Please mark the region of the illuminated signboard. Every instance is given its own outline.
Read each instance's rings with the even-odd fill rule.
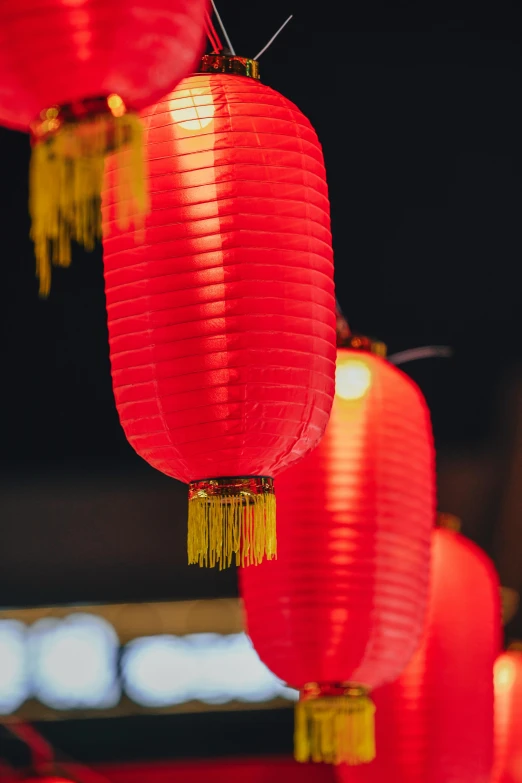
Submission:
[[[0,715],[16,713],[33,720],[81,716],[120,715],[144,712],[174,712],[217,709],[238,709],[290,705],[298,694],[284,685],[262,664],[244,632],[238,628],[239,607],[230,601],[201,602],[30,610],[0,613]]]

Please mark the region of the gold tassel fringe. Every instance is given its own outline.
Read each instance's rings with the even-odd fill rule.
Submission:
[[[214,480],[209,492],[209,482],[194,482],[189,491],[188,532],[188,563],[212,567],[218,566],[220,570],[231,566],[233,562],[239,566],[257,565],[265,559],[271,559],[277,557],[276,532],[276,500],[273,491],[259,490],[238,489],[239,482],[246,482],[273,481],[264,479],[234,479],[235,491],[231,492],[224,488],[220,494],[218,480]]]
[[[298,762],[323,762],[336,765],[340,764],[357,765],[370,762],[375,758],[374,704],[366,694],[356,696],[335,696],[301,700],[296,704],[294,744],[295,757]]]
[[[36,141],[33,146],[30,167],[29,209],[32,223],[31,236],[35,246],[36,270],[40,285],[40,296],[49,295],[51,280],[51,265],[66,267],[71,263],[71,242],[75,241],[90,251],[101,237],[101,214],[100,203],[103,180],[105,156],[112,150],[119,159],[116,169],[117,183],[117,219],[119,227],[126,228],[132,214],[136,228],[141,228],[148,206],[143,148],[143,127],[138,115],[129,113],[116,117],[109,113],[76,122],[66,122],[56,132]]]

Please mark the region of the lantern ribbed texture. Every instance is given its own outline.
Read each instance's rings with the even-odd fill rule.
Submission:
[[[495,706],[495,755],[493,773],[491,777],[492,783],[522,783],[522,646],[518,643],[516,650],[509,650],[499,656],[495,664],[494,671]]]
[[[248,631],[261,660],[280,678],[299,690],[308,684],[352,684],[369,690],[398,676],[414,653],[421,635],[427,599],[431,530],[434,519],[434,455],[429,413],[419,389],[408,377],[378,356],[346,349],[338,350],[336,392],[330,421],[320,445],[297,467],[282,474],[276,482],[278,497],[278,560],[239,573]],[[372,755],[371,748],[359,758],[353,748],[338,753],[333,746],[325,755],[316,748],[315,757],[337,762],[349,756],[354,762]],[[303,756],[314,755],[314,749],[302,750]],[[297,756],[301,755],[297,736]]]
[[[344,783],[380,783],[384,780],[403,783],[489,783],[493,757],[493,666],[500,645],[500,609],[498,580],[491,562],[479,548],[455,532],[439,529],[433,532],[432,578],[427,622],[421,646],[404,672],[396,682],[375,691],[377,758],[371,764],[358,768],[341,767],[340,780]]]
[[[91,251],[101,236],[100,198],[105,154],[115,150],[125,158],[119,183],[123,207],[117,216],[124,226],[128,219],[129,205],[138,226],[148,208],[142,150],[142,127],[135,113],[154,102],[175,86],[196,65],[204,43],[204,21],[208,0],[4,0],[0,0],[0,125],[31,132],[33,150],[30,167],[29,212],[41,295],[50,293],[51,265],[68,266],[71,261],[71,242],[76,241]]]
[[[113,385],[120,421],[133,448],[156,469],[184,482],[239,476],[222,486],[194,484],[189,505],[189,551],[191,562],[229,564],[234,553],[254,562],[275,553],[271,478],[304,456],[319,441],[328,420],[334,391],[335,333],[333,269],[328,198],[322,152],[314,130],[300,111],[280,94],[249,77],[205,73],[185,79],[174,92],[144,115],[152,210],[147,220],[143,244],[136,244],[132,232],[119,229],[115,221],[116,192],[110,179],[104,198],[104,260]],[[220,510],[231,518],[212,517],[211,503],[229,493]],[[253,516],[243,516],[244,503]]]

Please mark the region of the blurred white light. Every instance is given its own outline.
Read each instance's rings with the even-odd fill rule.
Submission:
[[[83,613],[75,613],[62,620],[46,618],[36,622],[30,629],[29,650],[34,695],[42,702],[54,709],[109,708],[117,705],[121,694],[117,676],[117,665],[119,641],[113,626],[100,617]]]
[[[12,714],[27,700],[34,697],[55,710],[91,709],[109,709],[119,702],[121,695],[118,672],[119,640],[113,627],[100,617],[83,613],[74,613],[65,619],[47,618],[38,621],[29,629],[18,621],[0,620],[0,714]],[[131,641],[122,652],[121,679],[127,695],[137,704],[151,708],[167,707],[193,701],[214,705],[235,701],[263,703],[278,697],[294,700],[299,695],[276,678],[260,660],[245,633],[225,635],[210,633],[199,633],[181,637],[170,635],[143,637]]]
[[[1,620],[0,625],[0,714],[7,715],[17,710],[30,695],[30,684],[27,669],[26,648],[25,644],[27,629],[23,623],[12,620]]]
[[[197,657],[191,655],[191,650],[182,638],[168,635],[159,635],[151,637],[142,637],[134,640],[126,645],[122,658],[122,672],[123,686],[128,696],[136,703],[148,707],[162,707],[179,704],[191,700],[191,687],[198,675],[198,664]]]
[[[296,692],[284,686],[263,664],[244,633],[227,635],[211,634],[193,634],[183,637],[159,636],[136,639],[126,646],[122,661],[124,688],[128,696],[138,704],[148,707],[164,707],[194,700],[210,704],[221,704],[235,700],[251,702],[264,702],[279,697],[295,700]]]
[[[249,702],[259,702],[268,701],[278,696],[280,691],[280,682],[260,660],[251,643],[244,633],[217,637],[219,641],[212,648],[207,650],[201,665],[207,676],[202,680],[197,698],[205,703],[222,703],[233,700],[241,700]]]

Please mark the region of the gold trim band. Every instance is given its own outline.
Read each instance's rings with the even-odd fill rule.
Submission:
[[[461,532],[462,524],[461,519],[457,516],[449,513],[443,512],[439,512],[437,515],[437,521],[436,523],[437,527],[459,533]]]
[[[48,137],[56,134],[62,126],[88,120],[92,120],[97,117],[108,115],[117,118],[124,116],[127,112],[127,107],[120,95],[112,94],[104,97],[89,98],[60,106],[55,106],[44,109],[30,127],[31,135],[33,142],[44,140]]]
[[[385,343],[362,335],[349,334],[348,337],[338,333],[337,346],[340,347],[374,354],[382,358],[386,358],[387,352],[387,347]]]
[[[202,499],[214,497],[243,497],[245,501],[249,498],[253,498],[262,495],[274,495],[274,487],[273,478],[269,477],[221,477],[219,478],[198,480],[194,481],[189,484],[189,501],[197,498]]]
[[[252,78],[256,80],[260,79],[259,70],[259,64],[257,60],[237,56],[220,53],[221,54],[207,54],[202,57],[199,68],[199,73],[218,73],[234,75]]]
[[[368,696],[368,689],[361,686],[348,683],[307,683],[300,691],[299,697],[301,701],[323,698],[354,697],[356,698]]]

